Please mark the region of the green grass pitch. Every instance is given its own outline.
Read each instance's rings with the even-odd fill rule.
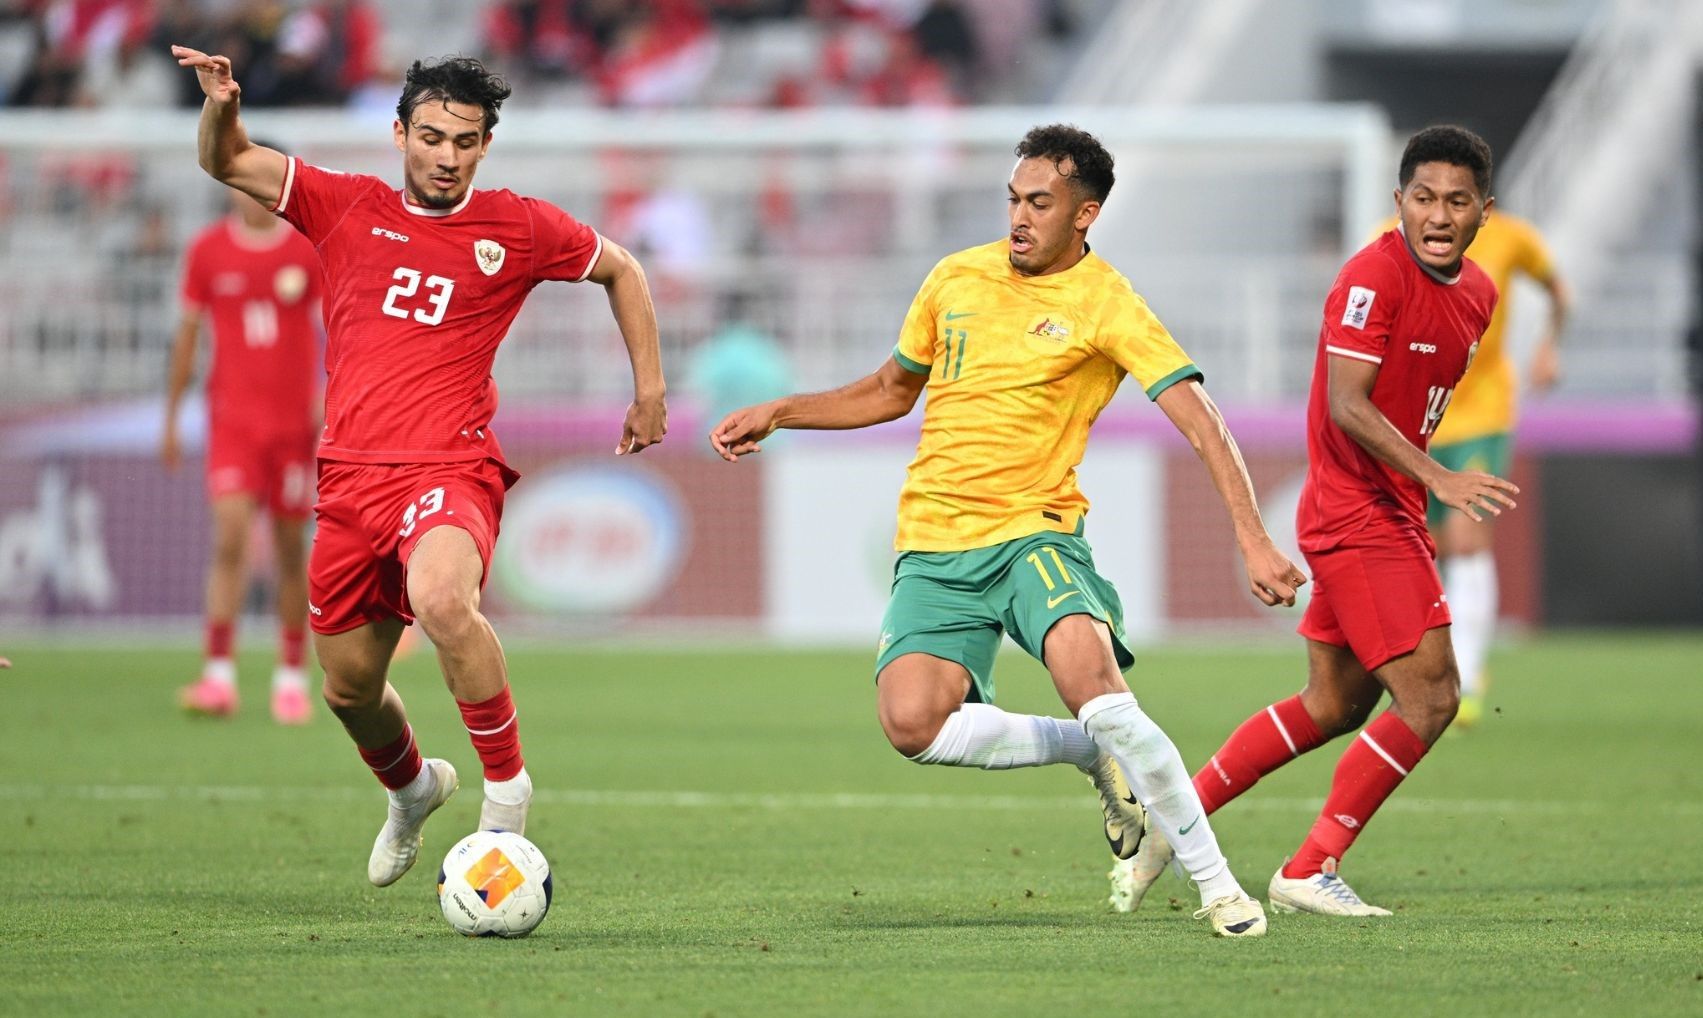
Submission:
[[[1367,898],[1397,910],[1386,921],[1274,916],[1264,941],[1219,942],[1188,916],[1195,899],[1169,876],[1136,915],[1108,912],[1097,803],[1084,779],[1065,767],[1001,773],[913,767],[887,748],[874,720],[868,654],[707,649],[697,652],[515,651],[510,658],[529,766],[540,789],[529,832],[555,865],[556,901],[549,919],[526,941],[468,941],[452,934],[436,912],[436,862],[477,820],[479,767],[428,654],[404,661],[395,673],[425,750],[457,764],[464,788],[429,824],[421,864],[389,890],[365,883],[365,856],[384,812],[381,793],[324,710],[306,730],[277,729],[264,714],[265,656],[244,657],[245,710],[231,722],[192,721],[173,710],[173,689],[197,667],[194,651],[10,647],[0,718],[0,1014],[871,1015],[1507,1014],[1700,1014],[1703,999],[1703,635],[1549,636],[1497,654],[1491,712],[1475,733],[1445,738],[1360,839],[1344,873]],[[1301,685],[1299,642],[1272,649],[1146,651],[1130,677],[1138,695],[1195,767],[1252,711]],[[1310,824],[1342,744],[1334,744],[1277,773],[1213,820],[1234,867],[1255,896]],[[1058,713],[1042,671],[1010,655],[1001,662],[1002,705]]]

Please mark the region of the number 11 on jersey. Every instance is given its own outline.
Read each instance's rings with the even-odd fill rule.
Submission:
[[[963,329],[954,329],[948,326],[943,331],[943,340],[946,354],[941,373],[941,380],[955,379],[961,374],[967,337],[967,332]],[[955,333],[957,342],[957,363],[953,364],[953,343]]]

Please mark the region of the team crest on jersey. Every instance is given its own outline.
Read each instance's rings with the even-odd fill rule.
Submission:
[[[1025,331],[1027,335],[1038,337],[1062,343],[1067,340],[1071,332],[1070,324],[1065,320],[1055,315],[1048,315],[1035,320]]]
[[[1467,353],[1466,363],[1463,369],[1463,374],[1471,368],[1474,359],[1479,349],[1481,341],[1474,341],[1470,346]]]
[[[293,264],[281,267],[274,276],[274,293],[280,304],[291,305],[299,301],[305,293],[308,283],[308,274],[302,266]]]
[[[474,251],[479,269],[487,276],[495,275],[501,268],[507,255],[503,246],[494,241],[487,239],[480,239],[473,244]]]

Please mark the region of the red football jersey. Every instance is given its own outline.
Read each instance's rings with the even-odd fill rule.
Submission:
[[[336,173],[291,157],[277,211],[317,245],[327,278],[328,379],[320,458],[367,463],[447,462],[502,457],[489,425],[499,400],[490,371],[497,349],[530,290],[541,280],[584,281],[603,250],[600,235],[547,202],[502,191],[470,191],[454,209],[435,210],[409,205],[401,191],[372,176]]]
[[[210,428],[258,434],[297,433],[312,426],[318,378],[318,323],[323,284],[319,259],[310,241],[296,230],[281,226],[268,237],[243,228],[239,222],[228,218],[203,230],[190,243],[180,292],[184,306],[210,317],[214,349],[207,386]]]
[[[1416,260],[1399,230],[1388,231],[1359,252],[1343,267],[1326,301],[1308,406],[1308,471],[1297,514],[1297,532],[1303,552],[1329,551],[1375,516],[1397,516],[1425,530],[1425,487],[1377,459],[1331,420],[1328,396],[1328,357],[1348,357],[1380,365],[1370,400],[1405,438],[1424,451],[1443,415],[1454,388],[1471,361],[1498,299],[1494,283],[1476,264],[1464,259],[1460,273],[1453,278],[1442,277]]]

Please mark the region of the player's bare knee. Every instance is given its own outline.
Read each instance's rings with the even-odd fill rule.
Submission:
[[[476,625],[477,612],[472,601],[462,592],[447,584],[423,583],[417,587],[411,584],[409,591],[410,604],[418,620],[431,640],[438,645],[453,645]]]
[[[372,683],[349,682],[327,672],[321,689],[322,697],[328,708],[339,717],[362,714],[378,707],[382,701],[384,693],[384,684],[381,680],[375,687]]]
[[[1445,726],[1452,721],[1459,708],[1460,698],[1460,680],[1457,668],[1451,663],[1435,686],[1431,699],[1433,711],[1440,717]]]
[[[935,716],[934,712],[913,708],[897,708],[884,702],[879,704],[878,712],[883,731],[894,749],[906,758],[913,758],[925,752],[934,742],[945,722],[945,717]]]
[[[215,533],[212,554],[215,564],[222,567],[233,568],[241,565],[246,547],[246,534],[221,528]]]
[[[1303,706],[1319,731],[1329,739],[1356,729],[1363,725],[1376,705],[1376,698],[1357,698],[1334,693],[1329,694],[1310,689],[1302,694]]]

